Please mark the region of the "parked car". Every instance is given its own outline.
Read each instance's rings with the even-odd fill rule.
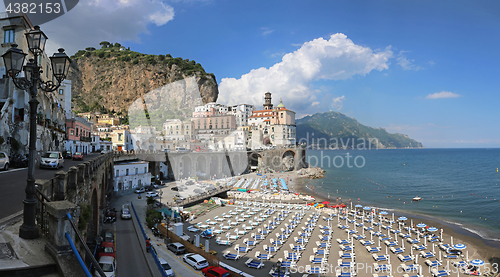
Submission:
[[[9,158],[6,154],[5,152],[0,152],[0,168],[1,168],[6,171],[10,168],[9,167],[10,162]]]
[[[105,154],[109,151],[106,150],[103,150],[99,153],[101,154]]]
[[[145,189],[148,191],[153,191],[154,187],[151,185],[147,186],[145,186]]]
[[[133,192],[138,193],[144,193],[145,192],[145,188],[143,187],[139,188],[138,188]]]
[[[185,254],[183,257],[183,259],[186,263],[190,265],[194,268],[198,270],[208,267],[209,265],[206,259],[202,256],[198,254],[190,253],[189,254]]]
[[[177,186],[173,186],[172,188],[171,186],[171,190],[176,191],[178,191],[178,187]]]
[[[103,242],[114,242],[114,235],[112,231],[108,230],[103,230],[101,233],[101,237]]]
[[[174,271],[173,270],[169,264],[161,257],[158,257],[160,264],[164,270],[167,277],[174,277],[175,275]]]
[[[107,276],[112,277],[116,276],[116,266],[115,259],[112,257],[108,256],[104,256],[98,259],[100,260],[98,261],[99,265],[105,274]],[[96,270],[94,274],[96,277],[100,277],[100,275],[98,271]]]
[[[146,197],[158,197],[159,196],[157,192],[147,192],[146,195]]]
[[[173,196],[180,200],[186,200],[186,198],[178,194],[176,194]]]
[[[71,151],[65,151],[63,155],[63,158],[66,159],[72,159],[73,156]]]
[[[128,204],[124,204],[123,206],[122,204],[121,217],[123,219],[130,219],[132,218],[131,215],[130,211],[129,206]]]
[[[177,243],[169,243],[167,246],[168,249],[177,255],[185,253],[185,247],[181,243],[175,242]]]
[[[99,252],[98,257],[109,256],[115,258],[116,248],[115,250],[114,242],[102,242]]]
[[[83,161],[83,154],[80,152],[75,152],[73,155],[73,160],[79,160]]]
[[[229,272],[225,269],[221,267],[211,266],[210,267],[204,268],[202,271],[205,276],[212,277],[229,277],[231,276]]]
[[[52,168],[56,169],[64,167],[64,160],[61,152],[52,151],[48,151],[42,155],[39,167],[42,168]]]

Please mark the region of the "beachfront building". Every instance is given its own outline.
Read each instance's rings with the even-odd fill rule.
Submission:
[[[189,140],[193,138],[193,121],[182,121],[178,119],[174,119],[168,120],[163,124],[163,135],[166,140]]]
[[[137,188],[143,187],[149,185],[151,181],[151,174],[149,171],[149,163],[144,161],[128,161],[126,162],[115,162],[113,167],[114,175],[114,183],[113,190],[118,193],[123,192],[129,192]]]
[[[118,129],[114,129],[112,133],[110,134],[113,150],[118,151],[129,151],[134,149],[133,144],[133,142],[131,134],[127,127],[124,126]]]
[[[296,144],[296,135],[295,112],[292,111],[286,108],[282,101],[274,108],[274,107],[271,101],[271,93],[265,93],[265,102],[262,110],[253,111],[251,116],[248,119],[249,131],[249,135],[252,139],[247,142],[247,145],[251,145],[251,148],[256,149],[261,148],[268,144],[276,146],[288,146]]]
[[[217,135],[228,135],[232,131],[236,129],[236,121],[234,115],[224,114],[215,113],[215,114],[203,117],[195,117],[191,118],[193,125],[194,132],[197,139],[209,141],[212,136]]]

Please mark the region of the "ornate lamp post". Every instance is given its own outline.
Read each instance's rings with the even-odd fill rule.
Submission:
[[[281,263],[279,260],[276,264],[278,272],[278,277],[281,277]]]
[[[23,202],[24,204],[23,223],[20,228],[19,237],[26,239],[34,239],[39,237],[39,229],[35,222],[36,206],[37,202],[35,192],[35,186],[34,171],[35,163],[36,137],[36,125],[37,107],[39,103],[36,98],[38,88],[46,92],[55,91],[66,77],[68,72],[70,61],[69,57],[64,53],[64,49],[60,48],[57,53],[50,57],[54,80],[43,81],[39,78],[42,71],[38,62],[38,56],[44,52],[47,37],[36,25],[35,28],[26,34],[29,51],[32,53],[34,58],[29,60],[25,66],[23,66],[26,55],[22,50],[18,49],[16,44],[13,44],[11,49],[2,55],[6,69],[7,75],[11,77],[16,87],[22,90],[28,90],[31,97],[29,102],[30,108],[30,121],[29,156],[27,186],[25,190],[26,196]],[[18,77],[23,69],[25,77]]]

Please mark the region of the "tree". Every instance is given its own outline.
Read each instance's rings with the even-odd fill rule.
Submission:
[[[116,48],[121,47],[121,44],[120,43],[116,43],[115,42],[114,47],[118,47]]]
[[[155,204],[155,200],[154,197],[147,197],[147,205],[152,206]]]
[[[97,50],[93,47],[88,47],[84,49],[87,51],[93,51]]]
[[[101,47],[103,50],[104,48],[108,48],[110,44],[108,41],[103,41],[98,44],[102,46]]]

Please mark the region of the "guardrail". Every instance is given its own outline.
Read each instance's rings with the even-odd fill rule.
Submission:
[[[159,261],[158,256],[155,249],[154,249],[153,245],[151,245],[151,249],[149,252],[152,256],[157,266],[160,273],[163,277],[167,277],[165,270],[164,270]],[[141,231],[145,241],[148,237],[146,234],[144,229],[137,214],[134,206],[132,202],[131,201],[131,206],[137,221],[141,230]]]

